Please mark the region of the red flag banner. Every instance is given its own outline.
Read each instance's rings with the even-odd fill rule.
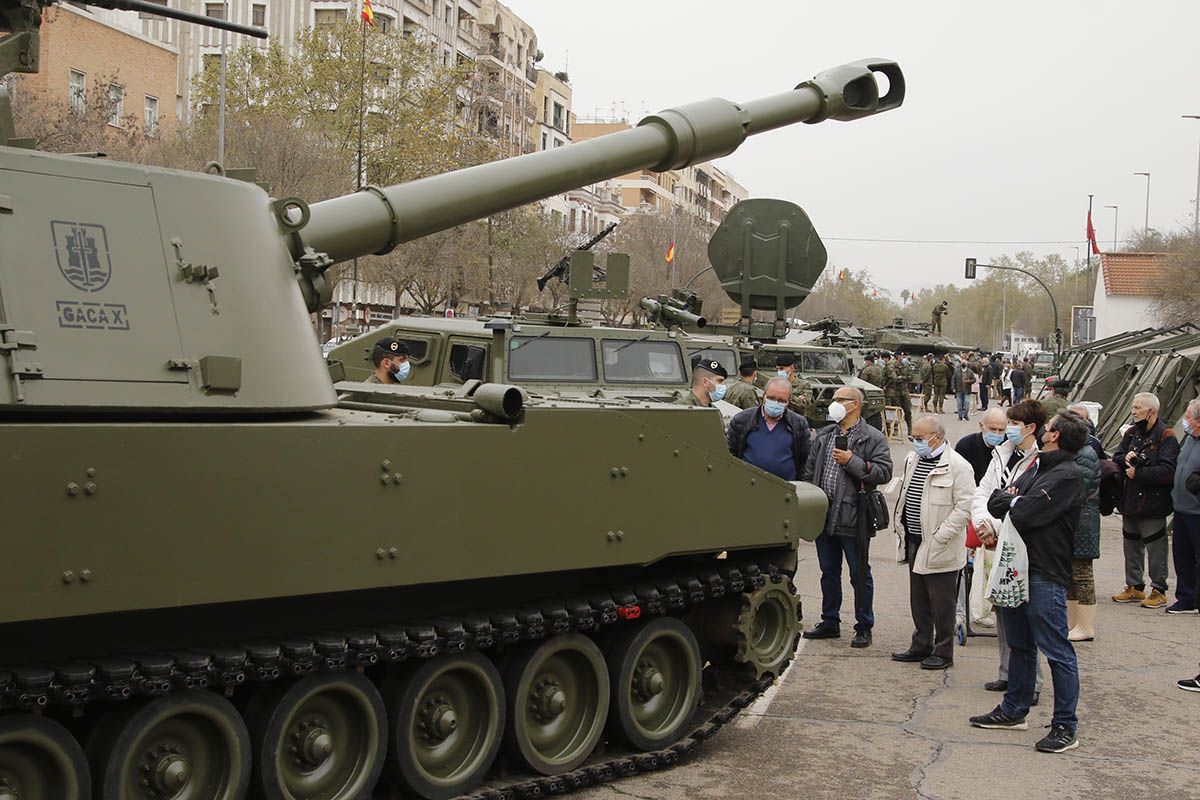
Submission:
[[[361,17],[364,22],[373,27],[374,23],[374,14],[371,0],[363,0],[363,4],[362,8]]]
[[[672,240],[665,256],[665,261],[669,264],[673,264],[674,259],[675,255],[675,244]]]
[[[1096,235],[1091,216],[1091,211],[1089,210],[1087,218],[1087,228],[1086,230],[1087,238],[1092,250],[1092,254],[1096,255],[1100,255],[1101,252],[1098,247],[1096,239]]]

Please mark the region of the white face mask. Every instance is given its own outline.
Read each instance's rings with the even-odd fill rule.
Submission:
[[[847,411],[845,406],[839,402],[832,402],[828,408],[828,418],[835,423],[839,423],[845,418]]]

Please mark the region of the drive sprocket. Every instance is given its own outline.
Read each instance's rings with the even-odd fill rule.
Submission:
[[[757,679],[766,674],[779,675],[794,653],[801,633],[799,607],[799,600],[790,581],[767,582],[764,586],[742,595],[742,604],[735,626],[738,636],[736,659],[751,666]]]

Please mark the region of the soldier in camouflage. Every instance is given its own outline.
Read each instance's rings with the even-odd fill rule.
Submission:
[[[411,365],[409,361],[409,350],[403,341],[385,338],[377,341],[371,352],[371,361],[375,369],[365,382],[376,384],[394,384],[399,383],[407,379],[411,371]]]
[[[760,394],[756,388],[757,374],[757,366],[753,358],[748,358],[739,365],[739,379],[728,383],[728,388],[724,400],[743,410],[756,407],[760,404]]]
[[[945,357],[937,360],[932,364],[931,369],[933,388],[933,406],[931,410],[937,413],[944,413],[944,401],[952,370]]]
[[[1040,399],[1047,421],[1051,419],[1058,413],[1069,406],[1068,395],[1073,384],[1069,381],[1060,379],[1051,383],[1052,395]]]
[[[883,388],[884,376],[883,368],[877,362],[877,357],[875,353],[871,353],[866,356],[866,364],[859,373],[858,378],[879,388]]]
[[[692,364],[692,380],[690,390],[681,396],[676,403],[687,406],[710,407],[713,403],[723,399],[726,391],[725,381],[729,374],[718,361],[712,360],[695,359]]]
[[[911,431],[911,402],[908,390],[908,375],[907,370],[898,359],[889,354],[885,354],[883,370],[883,386],[886,405],[899,407],[904,416],[907,430]]]
[[[784,353],[777,356],[777,376],[788,379],[792,387],[792,397],[788,407],[800,415],[806,415],[813,401],[813,392],[811,384],[806,380],[796,376],[796,355]]]
[[[933,354],[926,354],[922,360],[919,374],[922,392],[921,411],[930,411],[930,404],[933,388],[932,376]]]
[[[934,307],[931,317],[931,332],[937,335],[942,335],[942,319],[948,312],[948,301],[943,300],[940,304]]]

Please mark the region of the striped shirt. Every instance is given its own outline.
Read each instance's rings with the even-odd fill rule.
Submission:
[[[933,468],[937,466],[940,460],[940,455],[927,458],[918,458],[911,480],[906,491],[902,516],[902,523],[907,534],[911,536],[918,536],[922,535],[921,520],[921,502],[928,477]]]

